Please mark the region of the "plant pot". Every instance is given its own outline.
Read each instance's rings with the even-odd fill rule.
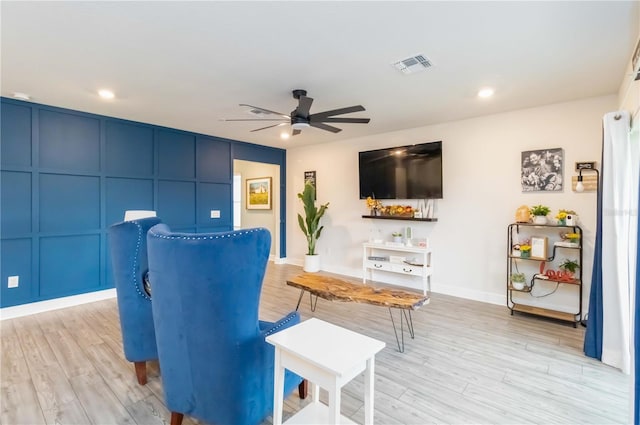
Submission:
[[[523,258],[530,258],[531,254],[531,252],[529,251],[522,251],[521,249],[520,253],[520,257]]]
[[[305,260],[303,270],[306,272],[318,272],[320,269],[320,256],[316,254],[314,255],[305,255]]]
[[[523,282],[512,282],[512,287],[517,290],[523,290],[525,286],[525,283]]]
[[[394,236],[393,238],[393,242],[396,243],[402,243],[402,236]]]
[[[565,226],[566,224],[566,219],[558,219],[558,223],[556,223],[560,226]]]
[[[544,225],[547,224],[547,217],[545,216],[534,216],[533,223],[534,221],[534,224]]]

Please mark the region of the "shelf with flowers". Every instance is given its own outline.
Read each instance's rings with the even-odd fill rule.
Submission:
[[[367,207],[370,211],[370,215],[363,215],[362,218],[388,219],[422,221],[429,221],[434,222],[438,220],[435,218],[427,218],[415,217],[416,209],[409,205],[383,205],[379,200],[369,197],[365,201]]]

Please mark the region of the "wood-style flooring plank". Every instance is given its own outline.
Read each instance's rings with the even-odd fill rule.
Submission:
[[[432,293],[431,302],[412,313],[416,339],[411,339],[405,329],[405,353],[398,352],[388,309],[372,305],[318,300],[316,312],[310,311],[308,293],[303,299],[299,311],[303,320],[315,317],[380,340],[387,344],[375,359],[375,424],[535,423],[540,424],[583,424],[624,423],[628,421],[629,377],[582,354],[584,328],[526,315],[510,315],[508,308]],[[149,383],[143,387],[137,385],[133,365],[124,358],[116,298],[81,306],[0,322],[2,391],[0,424],[138,424],[169,424],[169,413],[165,408],[161,377],[157,362],[148,364]],[[286,279],[301,273],[300,267],[269,264],[263,286],[260,307],[260,319],[276,321],[294,309],[300,292],[286,285]],[[364,379],[360,375],[343,387],[342,413],[359,423],[364,421],[363,395]],[[310,398],[301,401],[295,391],[284,403],[283,415],[286,420],[309,403]],[[185,416],[184,425],[201,424],[196,420]],[[326,400],[326,392],[322,391],[321,400]],[[262,424],[272,423],[269,416]]]

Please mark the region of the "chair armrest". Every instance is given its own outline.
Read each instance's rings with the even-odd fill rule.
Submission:
[[[278,332],[282,330],[290,327],[300,322],[300,317],[299,313],[294,311],[290,313],[274,323],[273,322],[259,321],[259,325],[261,334],[265,338],[270,335]]]

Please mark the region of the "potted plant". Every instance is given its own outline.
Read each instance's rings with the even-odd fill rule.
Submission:
[[[541,205],[537,205],[532,207],[531,208],[530,212],[532,213],[530,214],[534,216],[534,223],[537,224],[546,224],[547,222],[547,216],[550,212],[551,211],[549,207]]]
[[[524,273],[512,273],[511,276],[511,284],[514,289],[519,290],[523,290],[525,286],[526,279]]]
[[[526,244],[520,246],[520,257],[523,258],[530,258],[531,252],[531,246]]]
[[[315,204],[315,196],[316,198],[315,188],[311,183],[307,181],[303,191],[297,195],[302,202],[304,207],[305,217],[298,213],[298,222],[301,229],[307,238],[308,250],[305,258],[304,271],[309,272],[316,272],[320,270],[320,260],[315,250],[317,241],[324,226],[320,226],[320,220],[328,207],[329,203],[324,204],[318,209]]]
[[[392,232],[393,242],[400,243],[402,242],[402,233],[400,232]]]
[[[559,265],[559,268],[564,271],[571,274],[571,276],[573,276],[578,268],[580,268],[580,267],[579,263],[575,260],[565,259],[564,262]]]

